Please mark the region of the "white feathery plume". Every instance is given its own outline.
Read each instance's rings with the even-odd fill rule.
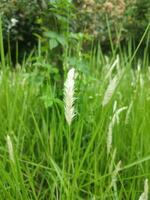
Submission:
[[[141,195],[139,199],[140,200],[148,200],[148,191],[149,189],[148,180],[147,178],[144,182],[144,191]]]
[[[114,198],[117,199],[118,199],[118,197],[117,190],[118,192],[117,187],[117,178],[118,174],[121,169],[121,161],[119,161],[114,170],[112,174],[112,178],[110,187],[113,187],[114,193]]]
[[[125,71],[126,70],[123,70],[119,69],[117,74],[115,75],[113,79],[110,80],[108,86],[106,90],[103,98],[102,105],[103,107],[107,105],[111,99],[120,81],[122,76]]]
[[[102,105],[103,107],[107,105],[111,99],[116,88],[119,82],[118,75],[117,75],[111,80],[110,80],[109,84],[105,92],[104,97],[102,103]]]
[[[74,92],[75,76],[75,69],[73,68],[71,69],[70,69],[67,75],[67,78],[64,84],[64,95],[65,111],[65,117],[68,124],[70,126],[73,119],[75,115],[74,104],[74,100],[75,100],[74,96]]]
[[[7,135],[6,139],[8,151],[9,152],[9,156],[10,160],[14,163],[15,162],[14,158],[14,154],[13,147],[11,139],[9,135]]]
[[[112,177],[111,186],[115,187],[116,185],[118,172],[121,170],[121,161],[119,161],[114,170],[112,174]]]
[[[123,106],[125,107],[120,108],[117,110],[116,111],[113,116],[110,123],[108,128],[107,143],[107,154],[108,156],[110,152],[112,147],[112,138],[113,128],[116,122],[117,122],[118,125],[119,121],[119,116],[121,112],[127,109],[127,106]]]

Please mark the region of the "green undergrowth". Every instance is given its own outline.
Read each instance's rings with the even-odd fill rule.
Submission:
[[[80,50],[80,44],[75,48],[68,47],[64,48],[62,59],[63,77],[58,73],[59,69],[48,63],[48,54],[43,55],[40,42],[37,56],[31,55],[23,60],[21,64],[17,64],[16,68],[12,68],[10,56],[4,57],[2,33],[0,36],[0,53],[1,57],[0,74],[0,200],[26,200],[30,199],[37,200],[79,200],[83,199],[92,200],[112,199],[119,200],[139,199],[144,190],[144,181],[150,179],[150,148],[149,144],[150,138],[150,68],[148,46],[143,50],[143,57],[137,59],[137,53],[140,48],[141,41],[133,53],[129,43],[125,50],[121,49],[118,53],[112,45],[112,53],[106,56],[102,52],[100,47],[87,54]],[[68,72],[71,67],[75,68],[76,77],[75,82],[74,101],[75,117],[69,127],[65,118],[64,85]],[[149,25],[143,36],[145,38]]]
[[[0,182],[0,199],[24,199],[34,199],[38,200],[51,199],[128,199],[138,199],[143,190],[144,180],[150,177],[150,148],[149,146],[150,136],[149,132],[150,128],[150,68],[145,65],[145,60],[139,60],[136,68],[134,69],[127,54],[117,55],[115,59],[101,55],[92,56],[85,72],[76,68],[77,76],[75,82],[75,100],[74,105],[76,112],[75,118],[69,128],[65,119],[64,110],[63,94],[64,86],[61,84],[58,91],[57,85],[52,79],[53,74],[41,84],[41,80],[37,73],[36,68],[31,72],[22,67],[12,70],[8,66],[2,67],[0,78]],[[105,106],[101,106],[110,81],[117,75],[115,74],[121,74],[116,88],[113,92],[109,101]],[[111,120],[119,108],[125,108],[119,115],[112,129],[112,142],[109,154],[107,153],[108,137]],[[13,147],[14,161],[10,157],[6,141],[7,134],[11,139]],[[114,179],[116,167],[119,161],[121,161],[121,165]]]

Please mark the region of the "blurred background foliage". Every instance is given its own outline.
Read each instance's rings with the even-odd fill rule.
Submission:
[[[123,40],[129,40],[130,36],[136,39],[140,38],[147,26],[150,21],[150,0],[79,0],[75,3],[78,9],[77,12],[77,19],[78,17],[76,28],[77,26],[77,30],[81,30],[87,33],[92,35],[97,38],[103,43],[107,42],[109,39],[109,29],[110,29],[112,40],[115,43],[119,42]]]
[[[116,45],[121,43],[124,44],[132,38],[137,44],[140,40],[150,20],[150,0],[71,0],[19,0],[0,0],[0,9],[3,25],[3,35],[6,52],[10,49],[16,60],[16,49],[22,57],[25,52],[30,52],[38,44],[38,40],[40,39],[43,47],[43,52],[45,48],[50,50],[51,57],[53,57],[54,62],[60,60],[68,44],[71,44],[72,46],[77,45],[77,41],[81,44],[82,40],[83,47],[87,49],[87,44],[91,44],[93,40],[98,41],[105,49],[109,50],[110,43]],[[144,44],[148,43],[146,39],[143,43]],[[55,55],[57,51],[57,57]],[[59,59],[57,58],[61,55]]]

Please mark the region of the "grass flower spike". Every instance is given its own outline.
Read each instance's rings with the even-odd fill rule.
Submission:
[[[107,142],[107,155],[109,155],[112,147],[112,143],[113,135],[112,137],[113,132],[113,128],[115,124],[115,123],[119,124],[119,117],[120,113],[127,109],[127,107],[125,106],[123,107],[122,107],[116,110],[112,117],[112,118],[108,127]]]
[[[13,147],[11,139],[9,135],[7,135],[6,142],[7,142],[7,146],[9,154],[10,159],[13,163],[14,161],[14,154]]]
[[[111,185],[114,187],[116,184],[117,180],[117,176],[121,168],[121,161],[119,161],[115,168],[115,169],[112,174],[112,180]]]
[[[111,99],[115,90],[117,86],[119,81],[118,80],[118,76],[116,76],[111,80],[110,81],[110,82],[105,92],[104,97],[102,103],[102,105],[103,107],[107,105]]]
[[[148,184],[148,180],[147,178],[144,182],[144,191],[141,195],[139,199],[140,200],[148,200],[148,192],[149,188]]]
[[[74,92],[75,76],[75,69],[73,68],[71,69],[70,69],[67,75],[67,78],[64,84],[64,95],[65,111],[65,117],[68,124],[70,126],[75,115],[74,104]]]

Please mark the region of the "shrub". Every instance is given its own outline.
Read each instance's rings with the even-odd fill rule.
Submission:
[[[26,52],[30,52],[37,43],[37,39],[39,35],[46,39],[47,34],[43,34],[49,31],[53,32],[55,35],[66,32],[70,29],[68,29],[73,12],[70,12],[72,5],[67,1],[60,1],[38,0],[32,0],[34,1],[26,0],[19,1],[13,0],[0,0],[0,13],[2,17],[3,27],[3,35],[5,47],[6,49],[8,41],[10,41],[11,51],[13,55],[16,50],[16,43],[19,48],[19,54],[22,53],[22,56]],[[57,46],[55,40],[55,44],[51,42],[51,45]],[[45,46],[47,50],[47,41]],[[51,49],[53,47],[50,47],[50,51]],[[15,57],[14,55],[11,57]]]
[[[147,26],[150,22],[150,1],[148,0],[138,0],[132,7],[128,9],[128,14],[127,12],[128,19],[128,23],[125,24],[126,31],[127,29],[129,34],[130,33],[135,40],[138,40],[139,37],[141,37],[144,31],[147,27]]]
[[[15,52],[16,44],[17,43],[19,47],[19,53],[30,52],[31,50],[37,42],[37,35],[41,35],[48,40],[45,47],[50,46],[49,49],[55,48],[61,55],[62,51],[61,47],[64,43],[62,39],[59,43],[55,38],[48,38],[51,34],[47,37],[43,32],[52,32],[59,36],[64,35],[68,37],[68,33],[82,33],[100,41],[102,45],[107,46],[110,42],[110,38],[113,44],[118,44],[122,41],[127,41],[132,37],[138,42],[147,26],[150,21],[150,0],[73,0],[71,4],[69,0],[32,0],[34,1],[26,0],[19,1],[15,0],[0,0],[0,14],[2,15],[3,25],[3,32],[5,47],[7,46],[8,38],[11,44],[12,54]]]
[[[112,42],[117,43],[124,40],[128,40],[131,37],[135,38],[139,42],[140,38],[147,26],[150,21],[150,1],[146,0],[142,1],[142,0],[133,1],[129,0],[106,0],[108,1],[102,0],[79,0],[74,2],[77,8],[77,27],[76,31],[82,31],[91,35],[97,38],[104,44],[108,43],[110,39],[110,34]]]
[[[7,46],[7,42],[10,41],[11,45],[10,44],[13,53],[17,42],[19,47],[19,52],[22,51],[20,52],[30,51],[33,47],[35,44],[37,39],[35,35],[33,34],[40,34],[41,32],[42,23],[43,17],[43,10],[47,10],[47,6],[46,2],[42,4],[45,1],[32,0],[34,1],[26,0],[19,1],[13,0],[1,0],[0,3],[0,13],[2,17],[3,27],[3,34],[5,47]]]

